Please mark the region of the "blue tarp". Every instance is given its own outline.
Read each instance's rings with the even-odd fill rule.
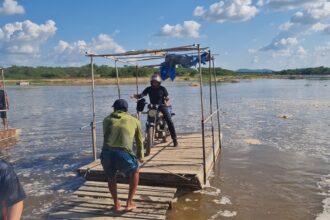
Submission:
[[[169,78],[173,81],[176,77],[176,65],[179,65],[180,67],[189,68],[193,66],[196,66],[199,61],[198,55],[193,55],[191,56],[183,54],[167,54],[165,58],[165,62],[161,63],[160,72],[160,73],[162,80],[165,80]],[[201,63],[205,65],[208,60],[209,62],[209,54],[205,51],[201,56]]]

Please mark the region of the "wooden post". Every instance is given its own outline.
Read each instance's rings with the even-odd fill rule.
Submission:
[[[214,134],[213,117],[212,98],[212,80],[211,63],[211,52],[209,49],[208,53],[209,61],[209,88],[210,104],[210,115],[212,115],[211,120],[211,124],[212,140],[212,144],[213,156],[213,160],[214,166],[215,168],[215,141]]]
[[[120,94],[119,79],[119,74],[117,64],[117,58],[115,61],[115,66],[116,72],[117,84],[118,96],[119,100],[121,96]]]
[[[93,155],[93,159],[95,160],[97,159],[96,144],[96,123],[95,106],[95,88],[94,71],[93,56],[91,56],[91,66],[92,84],[92,103],[93,117],[93,121],[91,123],[92,137]]]
[[[3,89],[5,92],[5,85],[4,74],[4,70],[5,69],[1,68],[1,79],[2,77],[1,81],[2,80]]]
[[[135,68],[136,74],[136,94],[140,94],[138,92],[138,67],[136,64]],[[139,120],[139,113],[137,110],[137,117]]]
[[[203,81],[202,76],[201,61],[201,57],[200,44],[197,44],[198,53],[199,63],[200,84],[200,93],[201,109],[201,113],[202,117],[201,118],[202,136],[202,140],[203,158],[203,175],[204,185],[205,185],[207,180],[206,167],[206,158],[205,139],[204,116],[204,112],[203,95]]]
[[[2,111],[2,112],[6,112],[7,127],[4,129],[8,129],[9,127],[9,121],[7,111],[8,108],[7,103],[7,98],[5,90],[5,83],[4,74],[4,70],[5,69],[1,68],[1,72],[2,82],[4,94],[5,101],[6,105],[5,103],[6,108],[3,110]]]
[[[221,150],[222,145],[221,140],[221,134],[220,117],[220,113],[218,97],[217,83],[217,79],[215,71],[214,61],[214,57],[212,57],[213,74],[215,87],[216,104],[218,112],[217,110],[217,114],[218,128],[219,147]]]
[[[136,73],[136,94],[138,94],[138,67],[136,64],[135,68],[136,67],[135,69]]]

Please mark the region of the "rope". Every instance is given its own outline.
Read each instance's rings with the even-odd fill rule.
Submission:
[[[193,179],[191,178],[192,179],[187,178],[182,175],[177,174],[170,171],[166,169],[159,167],[156,165],[151,165],[151,167],[157,168],[169,173],[185,180],[190,181]]]
[[[101,164],[97,164],[95,165],[87,168],[87,169],[84,175],[84,178],[86,178],[87,174],[90,173],[90,170],[95,167],[100,165]]]

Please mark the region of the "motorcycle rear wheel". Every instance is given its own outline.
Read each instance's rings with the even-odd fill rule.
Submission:
[[[149,156],[151,151],[151,147],[153,146],[154,140],[154,127],[149,127],[148,130],[147,136],[146,147],[146,151],[145,156]]]

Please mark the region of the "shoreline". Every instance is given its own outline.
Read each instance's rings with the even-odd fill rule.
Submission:
[[[16,83],[23,82],[28,82],[28,85],[43,86],[50,85],[48,86],[55,85],[69,85],[67,86],[76,85],[90,85],[92,81],[90,78],[61,78],[57,79],[26,79],[22,80],[16,79],[9,79],[5,80],[7,85],[19,85]],[[298,79],[302,79],[310,77],[310,76],[294,75],[296,76],[288,75],[241,75],[237,76],[217,76],[217,82],[224,83],[237,83],[241,80],[269,79],[291,79],[293,80]],[[115,85],[117,82],[117,78],[95,78],[95,85]],[[199,81],[199,76],[178,76],[175,80],[179,82],[183,82],[198,83]],[[136,78],[132,77],[126,77],[124,78],[119,78],[119,83],[128,85],[136,83]],[[149,77],[138,77],[138,84],[149,83]],[[208,76],[205,76],[204,81],[208,80]],[[319,77],[318,75],[313,77]]]

